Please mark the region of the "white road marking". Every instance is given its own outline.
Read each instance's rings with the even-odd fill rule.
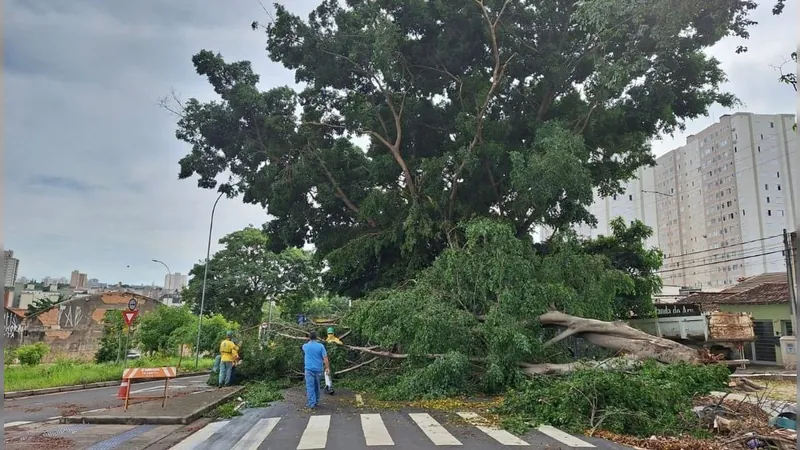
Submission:
[[[298,445],[297,450],[302,450],[325,449],[327,442],[327,438],[331,417],[330,415],[317,415],[309,417],[309,422],[302,436]]]
[[[260,420],[241,438],[231,450],[257,450],[277,424],[280,419],[281,418],[277,417],[275,418],[268,418]]]
[[[542,425],[537,428],[537,430],[550,437],[564,444],[574,448],[594,448],[595,446],[579,439],[558,429],[548,425]]]
[[[158,386],[140,389],[134,390],[129,393],[131,394],[136,394],[144,392],[153,391],[164,390],[164,386],[162,385],[163,386]],[[177,389],[185,389],[186,387],[187,386],[170,385],[168,390]]]
[[[391,446],[395,445],[382,419],[380,414],[361,414],[361,424],[367,446]]]
[[[33,422],[27,421],[16,421],[14,422],[4,423],[4,428],[19,426],[29,424]]]
[[[412,413],[408,415],[420,428],[436,446],[448,445],[461,445],[463,444],[451,434],[441,425],[427,413]]]
[[[491,426],[487,425],[486,420],[479,415],[473,412],[458,412],[457,414],[471,424],[501,444],[508,446],[528,446],[529,444],[516,436],[504,430]]]
[[[229,421],[219,421],[210,423],[198,431],[188,437],[169,450],[193,450],[204,442],[219,430],[229,423]]]

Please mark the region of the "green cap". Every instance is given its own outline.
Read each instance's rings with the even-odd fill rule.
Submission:
[[[333,327],[328,327],[327,329],[327,333],[330,334],[334,334],[335,331]]]
[[[229,330],[226,332],[226,336],[230,337],[231,336],[233,335],[233,331]]]

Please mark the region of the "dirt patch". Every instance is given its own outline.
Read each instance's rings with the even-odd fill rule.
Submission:
[[[38,412],[42,410],[44,408],[42,407],[32,407],[28,408],[25,408],[23,411],[27,413]]]
[[[797,385],[796,381],[784,380],[764,380],[763,382],[760,380],[751,380],[758,384],[762,385],[766,387],[766,397],[770,399],[791,402],[797,402]]]
[[[4,439],[4,448],[12,450],[22,449],[28,449],[36,447],[45,447],[49,450],[66,450],[73,449],[74,445],[72,441],[66,438],[60,437],[50,437],[39,434],[40,435],[25,435],[16,437],[12,437]],[[4,432],[8,433],[9,429]]]

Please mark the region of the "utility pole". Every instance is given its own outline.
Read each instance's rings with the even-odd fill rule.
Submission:
[[[784,254],[785,256],[789,294],[791,315],[792,332],[796,337],[797,331],[797,318],[796,299],[795,280],[793,266],[793,252],[794,242],[790,242],[790,239],[786,229],[783,229]],[[796,233],[792,233],[793,241],[796,241]]]

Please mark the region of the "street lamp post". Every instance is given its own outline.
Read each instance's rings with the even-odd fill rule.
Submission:
[[[212,236],[213,224],[215,210],[218,203],[224,193],[222,191],[215,201],[212,208],[207,245],[207,252],[205,262],[205,266],[201,294],[201,302],[198,320],[198,328],[196,346],[196,352],[195,369],[197,369],[199,364],[200,346],[200,342],[202,327],[202,317],[203,317],[207,278],[210,254],[210,248]]]
[[[171,284],[171,271],[167,264],[162,261],[155,259],[151,259],[152,262],[161,264],[166,268],[168,275],[168,279]],[[167,283],[165,282],[164,290],[167,291]]]

